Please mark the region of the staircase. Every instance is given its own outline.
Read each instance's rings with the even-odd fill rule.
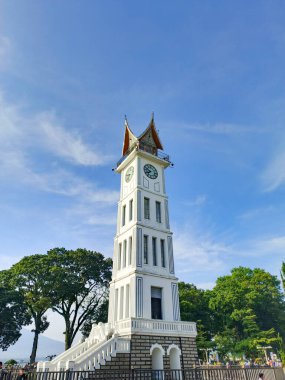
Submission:
[[[49,371],[61,371],[69,369],[69,370],[82,371],[99,369],[103,366],[118,354],[125,354],[130,352],[130,339],[119,337],[115,334],[110,338],[110,326],[107,324],[100,324],[98,325],[94,325],[88,338],[83,342],[78,343],[49,362],[38,362],[37,369],[38,372]]]

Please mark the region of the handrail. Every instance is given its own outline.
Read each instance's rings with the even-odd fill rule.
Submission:
[[[153,155],[159,158],[168,162],[170,162],[170,156],[159,150],[155,147],[152,146],[145,143],[140,142],[136,144],[135,144],[126,152],[124,156],[123,155],[117,163],[117,167],[124,161],[131,152],[135,150],[139,151],[143,151]]]

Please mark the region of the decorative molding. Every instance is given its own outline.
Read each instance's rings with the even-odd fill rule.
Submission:
[[[143,278],[141,277],[137,277],[136,280],[136,317],[138,318],[142,318],[143,316]]]
[[[169,270],[171,274],[174,274],[174,263],[173,252],[173,248],[172,237],[170,236],[167,237],[168,247]]]
[[[137,184],[140,185],[141,185],[141,159],[139,156],[137,159]]]
[[[134,252],[135,252],[134,246],[135,248],[136,237],[135,233],[136,229],[134,228],[132,232],[132,257],[131,266],[134,267],[136,266],[136,260]]]
[[[172,297],[173,313],[173,317],[174,321],[179,321],[180,319],[179,299],[178,292],[178,288],[177,283],[171,283],[172,293]]]
[[[171,228],[170,227],[169,220],[168,203],[168,200],[165,199],[164,201],[165,215],[165,224],[167,229]]]
[[[140,221],[141,221],[141,197],[142,199],[141,195],[141,191],[139,189],[137,192],[137,220]]]
[[[162,184],[163,194],[166,194],[165,178],[165,174],[163,169],[162,172]]]
[[[155,182],[154,185],[154,189],[156,192],[160,192],[160,183],[159,182]]]
[[[172,344],[168,347],[167,352],[168,357],[172,348],[173,349],[174,349],[178,351],[178,355],[181,356],[181,350],[177,345],[173,344]]]
[[[155,349],[159,349],[164,357],[165,355],[165,351],[161,345],[157,343],[156,343],[152,345],[150,349],[150,355],[152,355],[152,354]]]
[[[143,178],[143,186],[148,189],[149,189],[149,182],[144,176]]]
[[[137,245],[136,249],[137,253],[136,258],[136,263],[137,267],[142,267],[142,228],[137,228],[137,240],[136,238]]]

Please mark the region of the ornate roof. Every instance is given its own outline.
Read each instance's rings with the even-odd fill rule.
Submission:
[[[126,118],[125,121],[125,130],[123,148],[122,152],[123,156],[126,155],[129,150],[131,150],[134,145],[140,143],[151,146],[156,149],[164,150],[163,149],[163,147],[159,138],[159,136],[155,126],[154,120],[154,116],[152,113],[152,117],[150,122],[148,126],[142,134],[138,137],[135,136],[129,127],[127,120]]]

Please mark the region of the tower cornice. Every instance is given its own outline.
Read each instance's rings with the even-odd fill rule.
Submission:
[[[129,195],[127,195],[123,197],[116,203],[119,205],[127,199]],[[159,194],[160,197],[166,200],[168,200],[168,196],[165,194]],[[136,189],[139,190],[145,190],[145,188],[141,185],[137,185]],[[153,194],[151,195],[157,196],[157,193],[154,191],[148,189],[148,193]]]
[[[140,149],[140,145],[136,145],[132,151],[127,155],[122,157],[118,162],[117,164],[117,168],[114,170],[118,173],[122,173],[121,172],[136,156],[144,158],[162,166],[166,168],[171,164],[169,160],[169,156],[161,152],[157,152],[157,155],[154,155],[145,151],[145,150]]]
[[[122,232],[116,234],[114,239],[116,239],[122,235],[127,233],[127,232],[132,230],[135,227],[142,227],[147,228],[154,231],[166,233],[167,235],[172,236],[173,234],[174,233],[170,231],[170,229],[159,227],[161,228],[156,227],[152,225],[148,225],[142,222],[136,221],[138,222],[134,222],[130,227],[126,229]]]

